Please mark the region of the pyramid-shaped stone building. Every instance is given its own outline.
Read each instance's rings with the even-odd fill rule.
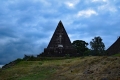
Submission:
[[[120,37],[106,50],[106,53],[109,55],[113,55],[119,53],[120,53]]]
[[[43,53],[42,56],[55,57],[60,57],[68,55],[71,56],[75,56],[76,51],[72,46],[71,42],[63,25],[61,21],[58,23],[58,24],[56,29],[47,47],[48,48],[45,48]]]

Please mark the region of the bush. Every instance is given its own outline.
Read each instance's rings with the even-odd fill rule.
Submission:
[[[65,54],[65,57],[68,58],[70,57],[70,54]]]

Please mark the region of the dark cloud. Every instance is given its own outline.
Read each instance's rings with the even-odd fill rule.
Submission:
[[[81,39],[90,42],[91,39],[98,35],[102,37],[106,47],[108,47],[118,38],[116,37],[120,35],[119,33],[120,27],[119,28],[120,20],[120,14],[119,16],[120,8],[120,1],[114,0],[115,1],[103,0],[65,0],[67,1],[61,0],[57,1],[57,0],[8,0],[1,0],[0,3],[0,64],[5,64],[17,58],[22,58],[25,54],[29,54],[36,55],[43,51],[46,46],[47,48],[47,45],[60,19],[63,23],[72,41],[77,39]]]

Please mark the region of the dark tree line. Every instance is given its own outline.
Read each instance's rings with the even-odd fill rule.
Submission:
[[[72,45],[74,45],[72,46],[76,48],[74,49],[76,49],[78,54],[81,56],[87,55],[84,53],[89,50],[88,49],[88,47],[87,49],[88,43],[82,40],[76,40],[74,41],[73,41]]]
[[[91,49],[95,56],[96,55],[100,55],[98,56],[103,55],[104,55],[105,50],[105,46],[103,42],[102,41],[101,37],[97,36],[99,37],[95,37],[94,40],[93,38],[91,42],[90,40],[90,43]]]
[[[77,51],[77,53],[81,56],[86,56],[90,55],[99,56],[105,55],[105,46],[103,42],[102,43],[102,39],[99,35],[98,37],[93,37],[95,38],[91,40],[93,41],[90,41],[90,46],[91,48],[90,49],[87,47],[89,44],[86,42],[82,40],[77,40],[73,41],[72,46],[73,44],[73,46]]]

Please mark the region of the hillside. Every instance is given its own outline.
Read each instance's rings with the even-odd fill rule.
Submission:
[[[51,60],[33,61],[22,61],[13,66],[9,67],[11,68],[0,69],[0,80],[120,80],[120,57],[106,57],[90,56],[88,57],[82,57],[66,59],[56,60]]]

